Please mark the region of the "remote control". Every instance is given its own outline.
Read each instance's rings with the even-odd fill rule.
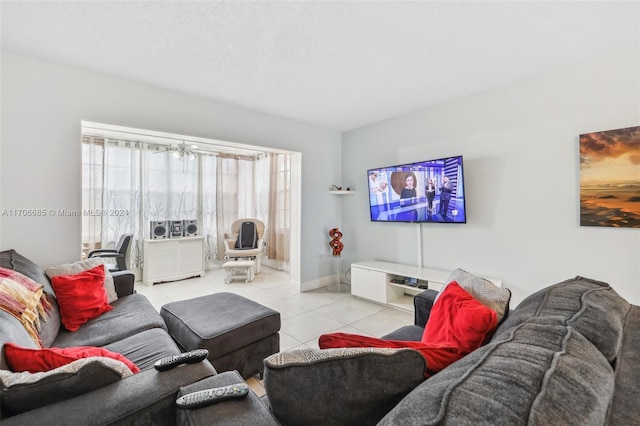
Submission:
[[[244,383],[239,383],[227,386],[207,389],[187,394],[180,397],[176,400],[176,407],[186,409],[203,407],[218,402],[230,399],[237,399],[246,397],[249,391],[249,386]]]
[[[197,349],[191,351],[172,356],[165,357],[155,362],[154,367],[159,371],[165,371],[173,368],[179,365],[184,364],[191,364],[199,362],[204,360],[208,355],[208,349]]]

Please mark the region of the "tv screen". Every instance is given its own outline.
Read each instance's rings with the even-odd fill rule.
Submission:
[[[424,222],[447,223],[466,223],[466,215],[462,155],[444,158],[373,169],[368,170],[369,202],[371,220],[377,222]]]

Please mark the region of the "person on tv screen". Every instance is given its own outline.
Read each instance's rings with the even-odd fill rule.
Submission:
[[[379,177],[378,171],[372,171],[369,176],[369,186],[371,194],[380,194],[386,192],[387,188],[387,182],[383,178]]]
[[[416,187],[415,189],[416,178],[414,174],[410,171],[405,178],[405,186],[402,190],[400,196],[401,199],[410,199],[417,197]],[[416,221],[418,216],[417,210],[413,209],[402,212],[398,214],[398,219],[406,221]],[[413,201],[411,201],[406,204],[413,204]]]
[[[449,204],[452,194],[453,189],[452,185],[449,181],[449,179],[446,175],[443,179],[442,187],[441,185],[440,190],[440,207],[439,212],[443,219],[447,220],[447,215]]]
[[[436,188],[432,178],[429,178],[428,181],[426,188],[426,193],[428,204],[428,209],[429,213],[433,212],[433,201],[435,197]]]
[[[387,193],[388,185],[384,173],[380,173],[379,171],[374,170],[369,173],[370,206],[371,212],[371,217],[373,220],[377,219],[382,209],[384,209],[383,205],[388,204]]]
[[[413,198],[417,197],[415,186],[415,177],[413,173],[409,173],[405,178],[405,187],[401,190],[400,199]]]

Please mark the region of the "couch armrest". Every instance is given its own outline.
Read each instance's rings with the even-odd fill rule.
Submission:
[[[414,324],[424,328],[430,315],[430,312],[438,292],[432,289],[428,289],[418,294],[414,297]]]
[[[124,271],[120,271],[110,272],[113,278],[116,291],[118,297],[123,297],[127,295],[133,294],[135,292],[134,288],[135,278],[134,272],[126,270]]]
[[[2,419],[2,426],[54,424],[58,425],[121,424],[176,425],[176,411],[175,402],[179,388],[216,374],[215,368],[206,360],[196,364],[186,364],[164,372],[159,372],[154,369],[146,370],[132,376],[91,392],[63,401],[10,417]]]
[[[419,351],[407,348],[400,349],[380,348],[352,348],[314,349],[308,348],[291,350],[274,354],[264,360],[264,385],[272,413],[280,423],[287,425],[323,426],[328,425],[374,425],[404,397],[425,380],[426,360]]]

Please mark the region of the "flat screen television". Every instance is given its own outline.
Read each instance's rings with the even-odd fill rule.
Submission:
[[[422,222],[445,223],[466,223],[466,214],[462,156],[453,156],[444,158],[378,168],[368,170],[369,207],[371,220],[375,222],[411,222],[418,223]]]

